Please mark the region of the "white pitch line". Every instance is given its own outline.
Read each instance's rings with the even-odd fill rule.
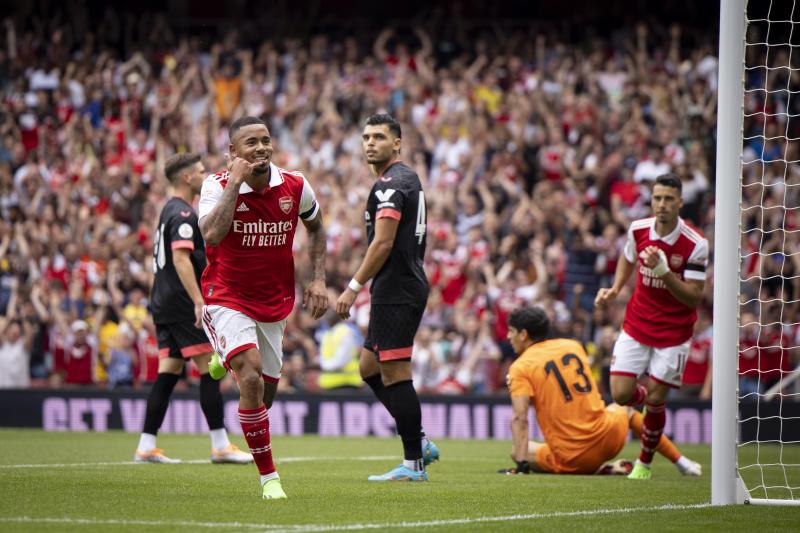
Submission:
[[[0,469],[39,468],[66,468],[89,467],[114,466],[122,466],[150,464],[133,461],[118,461],[116,462],[98,462],[76,463],[48,463],[26,464],[14,464],[0,465]],[[396,456],[361,456],[357,457],[335,456],[292,456],[275,459],[275,462],[279,464],[284,463],[318,461],[380,461],[396,459]],[[210,460],[186,460],[177,464],[211,464]]]
[[[143,520],[105,519],[72,518],[68,517],[59,518],[53,517],[37,517],[21,516],[19,517],[0,517],[0,523],[28,523],[84,525],[114,525],[129,526],[133,525],[140,526],[187,527],[214,528],[257,529],[270,532],[270,528],[283,527],[287,526],[275,526],[267,524],[260,524],[233,522],[207,522],[193,521]]]
[[[102,519],[59,517],[31,517],[27,516],[11,517],[0,517],[0,523],[26,523],[88,525],[126,525],[244,529],[254,529],[272,533],[298,533],[379,529],[392,529],[446,526],[482,523],[553,519],[558,518],[621,514],[644,512],[671,511],[708,508],[712,504],[672,504],[650,507],[637,507],[614,509],[604,509],[564,512],[521,514],[498,516],[483,516],[468,518],[432,520],[427,521],[388,523],[325,524],[291,525],[261,524],[234,522],[212,522],[190,521]]]
[[[334,531],[350,531],[359,530],[434,527],[480,523],[519,521],[526,520],[538,520],[569,517],[576,517],[662,511],[697,509],[711,507],[710,503],[703,504],[669,504],[655,507],[608,509],[563,512],[520,514],[501,516],[484,516],[468,518],[392,523],[366,523],[327,525],[288,525],[281,529],[272,528],[263,530],[272,533],[299,533]]]

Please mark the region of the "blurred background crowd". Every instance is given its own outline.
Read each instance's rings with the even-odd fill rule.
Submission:
[[[262,116],[271,127],[277,165],[302,171],[312,183],[324,212],[328,235],[328,284],[334,301],[355,270],[365,250],[363,207],[373,179],[361,155],[360,136],[364,117],[381,110],[392,114],[403,123],[402,158],[422,177],[428,204],[428,245],[426,266],[432,289],[414,350],[414,378],[419,391],[434,393],[502,393],[513,352],[505,340],[507,315],[517,306],[539,304],[549,312],[556,334],[578,337],[586,344],[596,375],[605,388],[612,349],[630,291],[606,311],[593,310],[597,288],[610,285],[630,221],[649,215],[650,184],[661,173],[673,172],[683,181],[684,216],[713,243],[717,69],[717,7],[698,13],[692,2],[665,2],[683,17],[635,16],[621,11],[612,23],[593,25],[589,11],[556,21],[482,12],[468,1],[351,24],[340,13],[298,16],[282,1],[263,14],[248,2],[234,2],[226,23],[211,26],[197,22],[218,16],[212,7],[181,20],[170,13],[72,0],[59,4],[33,3],[2,22],[0,54],[0,315],[0,387],[54,386],[139,386],[155,379],[158,352],[147,304],[152,278],[152,239],[159,211],[170,195],[162,166],[168,155],[184,151],[201,153],[209,173],[223,169],[229,121],[244,114]],[[800,137],[798,101],[789,97],[800,81],[786,69],[749,68],[746,92],[744,198],[743,277],[742,391],[763,391],[797,363],[800,253],[797,239],[786,239],[797,227],[798,144],[784,139]],[[317,323],[300,307],[291,315],[285,342],[283,392],[359,384],[352,363],[368,319],[369,294],[361,291],[353,323],[338,323],[332,313]],[[709,271],[681,396],[710,398],[712,267]],[[747,65],[789,65],[789,47],[750,46]],[[294,241],[299,287],[309,277],[304,231]],[[749,41],[763,41],[763,29],[754,23]],[[350,379],[325,381],[328,372],[350,373]],[[182,386],[191,386],[196,376],[189,372]],[[762,303],[779,297],[787,304]]]

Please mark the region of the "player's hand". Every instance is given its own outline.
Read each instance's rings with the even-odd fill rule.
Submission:
[[[658,253],[659,248],[655,246],[651,245],[646,247],[640,254],[639,256],[645,266],[652,269],[657,263],[659,258]]]
[[[508,475],[522,475],[530,473],[530,466],[528,461],[517,461],[516,466],[511,468],[498,470],[498,473]]]
[[[304,291],[303,300],[302,304],[304,308],[309,307],[313,319],[318,319],[324,315],[328,308],[329,304],[327,290],[324,281],[319,280],[315,280],[310,282]]]
[[[344,292],[339,297],[336,304],[336,312],[340,318],[345,320],[350,318],[350,309],[356,298],[356,293],[349,288],[346,288]]]
[[[194,312],[196,320],[194,326],[199,329],[203,329],[202,323],[203,315],[203,303],[199,302],[194,304]]]
[[[653,271],[653,274],[658,277],[661,277],[670,271],[665,254],[661,248],[652,245],[645,248],[640,254],[640,258],[645,266]]]
[[[595,306],[600,308],[604,307],[615,300],[618,294],[617,290],[613,288],[601,288],[598,292],[595,299]]]
[[[240,185],[245,179],[251,175],[253,167],[260,163],[260,162],[252,164],[242,158],[234,156],[233,157],[228,153],[225,154],[226,162],[226,167],[229,173],[231,179],[235,184]]]

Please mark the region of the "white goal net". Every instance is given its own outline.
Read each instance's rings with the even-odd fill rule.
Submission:
[[[744,485],[740,498],[749,503],[800,504],[800,337],[800,8],[795,0],[750,0],[747,5],[744,53],[744,92],[742,134],[742,167],[740,223],[739,341],[738,376],[739,431],[736,454],[738,473]]]

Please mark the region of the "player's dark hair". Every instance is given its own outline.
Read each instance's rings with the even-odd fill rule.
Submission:
[[[201,160],[201,155],[194,153],[179,153],[171,156],[165,161],[164,171],[166,176],[170,182],[174,183],[178,178],[183,170],[195,164]]]
[[[655,184],[675,188],[678,190],[679,194],[682,193],[682,182],[675,174],[671,173],[667,173],[658,176],[655,181]]]
[[[533,342],[537,342],[548,338],[550,333],[550,322],[544,310],[539,307],[531,307],[527,308],[522,308],[514,310],[510,315],[508,319],[508,325],[518,330],[522,330],[526,331]]]
[[[230,142],[233,142],[234,135],[239,129],[245,126],[257,124],[261,124],[267,127],[266,121],[254,116],[245,116],[237,119],[230,125],[228,130]]]
[[[401,127],[399,123],[395,118],[388,114],[384,114],[378,113],[379,114],[374,114],[368,117],[365,124],[373,126],[378,125],[387,125],[391,133],[397,138],[401,138]]]

